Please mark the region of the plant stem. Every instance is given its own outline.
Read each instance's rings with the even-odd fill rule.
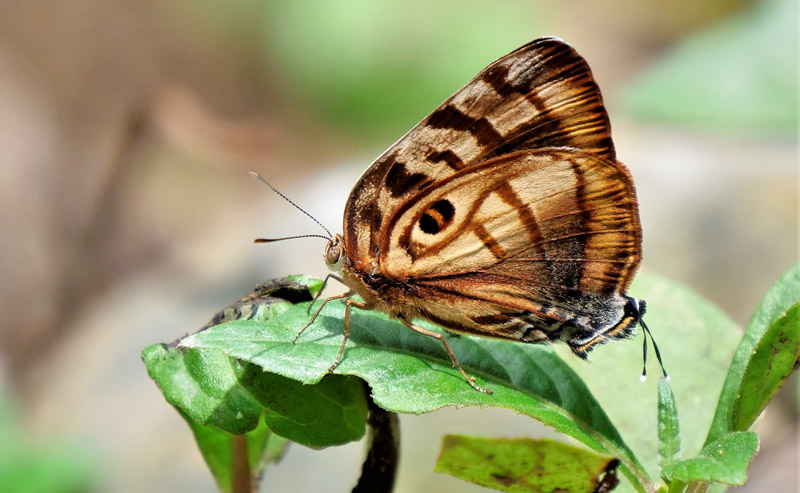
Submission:
[[[693,482],[688,484],[688,488],[685,490],[689,493],[705,493],[709,487],[709,483],[701,482]]]
[[[234,435],[231,440],[232,454],[232,493],[251,493],[253,481],[250,470],[247,451],[247,439],[246,435]]]

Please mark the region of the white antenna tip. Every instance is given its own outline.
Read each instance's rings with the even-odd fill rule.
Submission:
[[[640,375],[640,380],[641,382],[645,382],[647,380],[647,376],[645,374],[641,374],[643,375]]]

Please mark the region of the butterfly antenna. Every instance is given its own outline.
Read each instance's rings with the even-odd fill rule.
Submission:
[[[642,328],[643,344],[642,348],[643,358],[643,369],[640,378],[642,382],[646,381],[646,368],[648,348],[647,339],[649,335],[656,355],[656,357],[662,371],[663,375],[666,380],[670,380],[670,377],[664,367],[660,351],[654,337],[643,319],[642,314],[644,311],[644,307],[643,302],[630,297],[627,297],[633,308],[638,322]]]
[[[643,331],[643,344],[642,348],[643,358],[643,367],[642,372],[640,377],[640,381],[645,382],[647,378],[646,372],[647,350],[647,331]],[[641,318],[640,323],[641,325]]]
[[[310,218],[322,228],[329,236],[324,238],[330,240],[333,236],[331,232],[318,220],[309,213],[300,207],[287,197],[259,175],[251,170],[250,174],[253,178],[270,188],[274,192],[297,209]],[[262,242],[277,241],[281,239],[286,239],[306,237],[322,237],[319,235],[304,235],[302,236],[290,237],[271,240],[267,239],[257,239],[256,242]]]
[[[641,316],[639,316],[639,322],[643,329],[643,334],[647,334],[649,336],[652,343],[656,357],[661,369],[664,378],[669,381],[670,377],[666,371],[664,367],[661,355],[659,349],[655,340],[651,332],[647,326],[644,322]],[[645,348],[645,365],[646,363],[646,346]],[[643,372],[643,377],[647,375]],[[645,346],[646,344],[646,336],[645,338]]]
[[[322,235],[310,234],[306,235],[299,235],[286,237],[274,238],[258,238],[254,239],[254,243],[267,243],[281,241],[285,240],[303,238],[316,237],[328,240],[331,238]]]

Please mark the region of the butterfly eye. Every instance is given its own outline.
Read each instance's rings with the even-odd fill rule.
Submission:
[[[441,199],[433,204],[430,208],[424,212],[419,221],[419,226],[422,231],[429,234],[436,234],[448,226],[452,222],[455,212],[454,206],[447,199]]]
[[[332,270],[340,270],[343,257],[342,253],[342,249],[339,242],[334,240],[334,241],[329,242],[327,247],[325,251],[325,260],[328,267]]]

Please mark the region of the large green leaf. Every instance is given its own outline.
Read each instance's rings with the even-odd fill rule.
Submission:
[[[596,491],[601,484],[606,488],[613,488],[618,482],[615,471],[619,461],[610,457],[605,457],[586,450],[551,440],[517,439],[495,439],[453,435],[446,435],[443,440],[442,449],[434,471],[449,474],[458,478],[497,490],[508,492],[576,492]]]
[[[272,433],[310,447],[322,447],[341,444],[360,439],[364,435],[367,410],[366,395],[361,381],[352,377],[329,375],[317,385],[307,386],[297,381],[264,371],[258,366],[229,357],[220,351],[204,349],[179,349],[157,344],[145,348],[143,354],[148,371],[159,386],[168,402],[176,407],[192,428],[199,446],[219,486],[226,491],[230,488],[231,467],[230,450],[233,435],[246,435],[248,444],[251,449],[255,443],[262,443],[261,449],[250,453],[251,463],[259,463],[269,451],[267,445],[279,443],[275,440],[266,440],[267,433]]]
[[[143,357],[149,374],[159,386],[168,402],[177,407],[197,424],[215,427],[233,435],[245,434],[254,430],[263,414],[269,429],[293,441],[312,447],[337,445],[360,439],[364,435],[367,410],[365,389],[359,380],[340,376],[330,376],[315,386],[305,386],[300,382],[272,373],[265,373],[262,368],[213,349],[176,348],[171,345],[155,344],[144,349]],[[292,307],[292,301],[311,300],[311,292],[319,289],[322,281],[301,276],[293,276],[281,281],[275,281],[258,286],[254,292],[217,314],[199,334],[214,331],[216,324],[234,320],[246,320],[252,323],[266,322]]]
[[[146,347],[143,354],[148,371],[159,386],[167,401],[177,408],[192,429],[199,448],[219,487],[225,491],[230,490],[231,468],[232,464],[230,451],[235,435],[246,435],[252,471],[258,472],[262,464],[270,462],[281,442],[272,433],[310,447],[337,445],[359,439],[365,434],[366,398],[362,384],[358,379],[332,375],[324,379],[319,385],[305,386],[295,380],[264,372],[258,366],[231,358],[219,351],[203,349],[178,349],[159,344]],[[303,399],[304,405],[294,405],[295,399]],[[287,401],[292,402],[287,412]]]
[[[732,432],[725,435],[706,446],[697,457],[674,463],[663,471],[664,476],[674,480],[685,482],[699,482],[703,483],[720,482],[732,485],[741,485],[746,482],[748,466],[758,448],[758,435],[753,432]]]
[[[258,366],[229,357],[220,351],[204,349],[177,349],[172,345],[154,344],[144,349],[143,358],[149,374],[158,385],[168,402],[177,408],[192,429],[199,447],[219,487],[224,491],[230,491],[234,476],[239,473],[232,451],[238,447],[247,457],[247,470],[256,474],[264,464],[278,459],[286,443],[285,438],[312,447],[335,445],[359,439],[365,433],[366,397],[363,382],[353,377],[330,375],[317,385],[305,386],[298,381],[265,372]],[[319,289],[321,282],[296,275],[291,278],[258,286],[254,292],[217,314],[206,327],[236,319],[267,320],[290,307],[293,301],[311,300],[311,293]]]
[[[355,310],[351,322],[351,336],[336,374],[359,376],[369,384],[375,402],[384,409],[404,413],[425,413],[447,406],[493,406],[507,408],[531,416],[576,438],[598,452],[619,458],[622,470],[640,490],[649,486],[650,480],[609,419],[581,380],[549,347],[459,336],[449,340],[465,371],[478,378],[479,385],[491,388],[495,394],[489,395],[474,391],[453,367],[440,342],[413,332],[380,313]],[[341,303],[329,303],[313,325],[293,345],[294,336],[309,321],[308,304],[302,302],[271,320],[262,322],[236,321],[217,326],[181,340],[180,346],[189,349],[213,349],[305,384],[317,384],[336,357],[342,340],[344,308]]]
[[[154,344],[144,349],[142,355],[149,375],[158,385],[168,402],[181,410],[197,424],[214,426],[233,435],[243,434],[255,429],[264,409],[248,388],[242,386],[239,380],[253,374],[253,368],[218,351],[198,350],[177,350],[174,344]],[[292,306],[292,301],[311,300],[311,292],[316,292],[322,284],[317,280],[310,280],[302,275],[260,285],[250,294],[216,314],[201,331],[230,320],[268,320]]]
[[[353,335],[337,373],[349,373],[365,379],[371,386],[377,403],[386,409],[401,412],[423,413],[448,405],[490,405],[509,408],[534,417],[575,437],[601,453],[618,457],[622,462],[621,469],[639,490],[650,482],[638,459],[645,456],[649,469],[656,470],[656,449],[652,446],[656,420],[644,410],[655,408],[655,379],[643,385],[637,381],[642,355],[631,342],[609,345],[593,353],[590,366],[569,355],[564,358],[593,387],[603,406],[622,424],[625,442],[637,444],[635,457],[581,380],[547,347],[464,337],[449,338],[463,366],[495,391],[494,397],[480,394],[471,389],[452,367],[439,342],[414,333],[379,314],[354,310]],[[699,449],[713,413],[713,396],[722,383],[726,367],[739,336],[736,327],[720,311],[689,290],[647,273],[638,276],[631,293],[648,301],[646,318],[661,346],[667,366],[672,372],[677,406],[683,414],[694,417],[684,425],[684,450]],[[279,316],[270,322],[239,321],[218,326],[181,341],[186,353],[215,347],[225,354],[305,384],[317,383],[335,358],[341,341],[343,309],[340,303],[330,303],[316,324],[293,345],[294,334],[309,320],[306,308],[285,302],[268,313]],[[233,409],[221,399],[216,407],[204,405],[200,398],[198,408],[221,423]],[[228,310],[229,317],[216,317],[216,322],[245,318],[253,312],[239,305],[238,310]],[[306,285],[315,292],[320,287],[319,279],[295,278],[295,287]],[[242,375],[255,373],[245,365],[235,380],[242,385]],[[309,298],[305,296],[285,295],[295,301]],[[190,384],[185,395],[198,396]],[[335,413],[352,408],[346,402]],[[702,379],[692,378],[698,371],[706,376]],[[231,368],[232,362],[223,358],[224,364]],[[247,390],[251,398],[258,393]],[[219,407],[218,414],[208,412]],[[631,488],[625,482],[620,489]]]
[[[730,431],[744,431],[761,411],[769,398],[785,380],[794,364],[792,359],[797,360],[797,344],[781,340],[788,338],[797,341],[797,312],[789,309],[800,301],[800,263],[790,268],[768,291],[757,308],[734,355],[720,395],[713,422],[705,443],[711,443]],[[755,394],[750,391],[759,378],[766,378],[763,391]],[[774,371],[769,368],[770,362],[775,365]]]

